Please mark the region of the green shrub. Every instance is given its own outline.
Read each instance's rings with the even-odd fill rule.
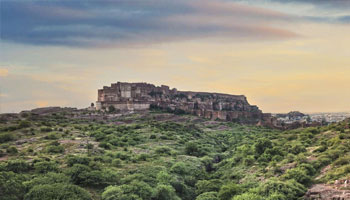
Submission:
[[[6,169],[8,171],[12,171],[16,173],[27,172],[31,170],[30,164],[23,160],[11,160],[7,162]]]
[[[166,155],[170,155],[171,153],[171,149],[169,147],[165,146],[160,146],[156,148],[155,151],[157,154]]]
[[[90,193],[84,189],[79,187],[79,186],[69,184],[55,183],[56,184],[44,185],[39,185],[35,186],[26,194],[24,199],[27,200],[50,200],[54,199],[75,200],[90,200],[92,199]]]
[[[52,128],[48,127],[41,127],[40,130],[42,132],[48,132],[52,131]]]
[[[112,166],[117,167],[121,167],[122,166],[122,162],[121,159],[117,158],[112,161]]]
[[[340,166],[350,164],[350,156],[343,156],[345,157],[341,157],[336,160],[333,164],[335,166]]]
[[[263,138],[262,139],[258,139],[258,141],[254,144],[254,148],[257,155],[259,155],[263,154],[265,150],[272,147],[272,144],[270,140]]]
[[[207,193],[203,193],[198,196],[197,196],[195,200],[219,200],[217,192],[205,192]]]
[[[26,120],[23,120],[19,122],[18,128],[21,128],[19,129],[23,128],[27,128],[31,126],[31,123],[30,122]]]
[[[261,196],[257,194],[253,193],[243,193],[243,194],[235,196],[232,200],[263,200],[265,199]]]
[[[70,156],[72,155],[68,156],[67,157],[66,159],[68,166],[73,166],[75,164],[89,165],[90,161],[91,163],[91,158],[84,156]]]
[[[189,142],[185,144],[185,152],[187,155],[198,156],[200,154],[199,149],[197,143],[191,142]]]
[[[154,134],[152,134],[151,136],[150,134],[150,139],[156,139],[158,137]]]
[[[0,170],[0,200],[14,200],[23,199],[26,189],[23,183],[26,179],[23,175],[14,173],[15,172],[1,172]]]
[[[243,159],[243,161],[244,165],[249,166],[250,166],[254,164],[255,160],[254,156],[247,156],[247,157]]]
[[[129,184],[125,184],[120,186],[110,186],[104,189],[106,190],[102,193],[102,199],[105,200],[151,200],[154,192],[153,188],[151,187],[146,183],[142,181],[133,181]]]
[[[49,185],[57,183],[62,183],[69,184],[70,180],[70,178],[64,174],[60,173],[48,172],[47,174],[41,175],[31,179],[28,181],[24,182],[24,184],[29,190],[35,186],[40,185]]]
[[[176,195],[175,190],[172,186],[168,185],[158,184],[156,188],[155,197],[158,200],[182,200]]]
[[[223,185],[220,190],[218,194],[219,199],[222,200],[231,200],[232,197],[239,194],[243,192],[241,187],[239,185],[232,183],[228,183],[230,184]]]
[[[58,164],[56,162],[52,161],[41,161],[43,162],[38,162],[34,163],[34,170],[38,173],[56,172],[58,171]]]
[[[271,178],[271,179],[264,183],[260,185],[257,189],[257,193],[265,197],[269,197],[277,194],[280,195],[280,199],[285,200],[297,200],[305,194],[306,190],[306,188],[302,185],[294,180],[281,181],[274,178]]]
[[[13,146],[9,146],[6,151],[8,154],[12,155],[16,155],[18,152],[17,148]]]
[[[218,192],[220,189],[222,185],[222,181],[218,179],[213,179],[211,180],[200,180],[196,183],[195,188],[196,186],[196,193],[199,194],[211,192]]]
[[[110,143],[106,142],[100,142],[99,147],[106,149],[111,149],[112,147],[112,145]]]
[[[0,143],[3,143],[14,140],[15,138],[13,134],[14,133],[0,133]]]
[[[60,138],[60,135],[58,133],[54,132],[50,133],[47,134],[49,135],[47,135],[43,138],[51,140],[55,140]]]
[[[65,151],[64,147],[60,145],[58,146],[53,146],[51,145],[46,147],[46,152],[55,154],[56,153],[63,153]]]
[[[289,153],[295,154],[296,155],[303,152],[306,152],[306,150],[305,146],[300,143],[295,143],[297,144],[292,144],[291,148],[289,148]]]
[[[311,177],[308,175],[307,174],[306,170],[299,168],[295,168],[287,170],[286,174],[283,176],[285,180],[289,179],[293,179],[300,183],[304,185],[309,185],[311,182]]]

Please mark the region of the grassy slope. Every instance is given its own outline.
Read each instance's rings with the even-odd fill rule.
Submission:
[[[0,199],[50,199],[49,192],[66,190],[66,197],[55,197],[63,199],[90,199],[89,194],[94,199],[208,199],[301,199],[308,187],[315,183],[331,183],[339,179],[343,179],[350,175],[350,136],[349,121],[324,127],[300,129],[285,132],[252,126],[244,126],[228,122],[209,121],[190,116],[179,116],[162,113],[138,114],[107,120],[103,122],[87,120],[80,117],[82,113],[73,119],[70,113],[58,113],[44,117],[27,115],[12,119],[3,116],[0,126],[0,194]],[[62,189],[62,185],[78,185],[75,189]],[[53,185],[58,188],[50,188],[46,185]]]

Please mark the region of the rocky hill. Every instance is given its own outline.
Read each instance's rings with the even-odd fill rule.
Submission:
[[[239,122],[247,124],[255,124],[272,125],[274,122],[270,114],[265,114],[256,106],[249,104],[246,97],[243,95],[235,95],[203,92],[179,91],[175,88],[171,89],[167,86],[163,85],[159,87],[152,84],[144,83],[128,83],[118,82],[108,87],[106,86],[102,89],[98,90],[98,99],[96,106],[98,110],[104,110],[115,109],[120,112],[127,111],[139,111],[153,109],[161,109],[176,113],[184,113],[191,114],[210,119],[219,119],[229,121]]]

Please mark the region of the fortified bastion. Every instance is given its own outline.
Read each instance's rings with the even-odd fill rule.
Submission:
[[[245,123],[258,124],[273,124],[273,119],[270,114],[265,114],[256,106],[249,104],[246,97],[243,95],[235,95],[203,92],[179,91],[175,88],[171,89],[166,85],[156,86],[152,84],[144,83],[135,83],[117,82],[98,90],[98,99],[96,103],[96,110],[108,110],[112,106],[117,110],[122,112],[129,111],[142,111],[152,109],[162,109],[172,112],[176,112],[192,114],[209,119],[218,119]]]

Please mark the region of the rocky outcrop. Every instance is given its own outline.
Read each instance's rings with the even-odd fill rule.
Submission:
[[[310,188],[305,196],[305,199],[312,200],[349,200],[350,198],[350,188],[349,183],[350,185],[350,180],[338,180],[333,184],[327,184],[329,185],[323,184],[318,184],[314,185]]]
[[[144,83],[130,83],[118,82],[108,87],[106,86],[102,89],[98,90],[98,99],[96,106],[98,110],[107,110],[111,108],[115,109],[121,112],[126,111],[139,111],[153,109],[160,109],[167,110],[170,112],[192,114],[213,120],[218,119],[245,123],[267,125],[274,123],[273,117],[269,114],[262,113],[262,111],[256,106],[250,105],[244,95],[235,95],[215,93],[184,91],[179,91],[176,89],[171,89],[167,86],[163,85],[159,87],[152,84]]]

